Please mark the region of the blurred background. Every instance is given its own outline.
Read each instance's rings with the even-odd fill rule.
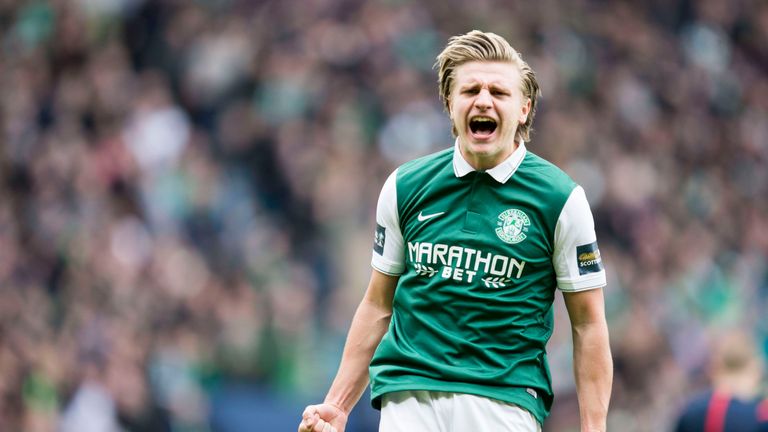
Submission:
[[[768,349],[768,2],[757,0],[540,1],[388,0],[0,0],[0,431],[215,432],[296,430],[304,404],[321,400],[335,373],[349,322],[368,281],[376,199],[384,179],[399,163],[452,145],[448,121],[439,101],[433,61],[450,36],[477,28],[506,36],[536,71],[543,91],[529,149],[559,165],[585,187],[596,219],[598,237],[608,272],[607,307],[616,372],[609,430],[669,431],[686,398],[707,386],[708,350],[722,328],[749,331],[761,353]],[[557,328],[549,347],[557,401],[545,431],[578,430],[567,315],[558,299]],[[347,432],[375,432],[378,419],[366,392],[353,415]]]

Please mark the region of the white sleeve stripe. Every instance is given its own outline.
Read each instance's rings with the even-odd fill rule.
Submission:
[[[383,272],[394,274],[402,274],[405,267],[403,263],[399,263],[381,256],[374,256],[371,263],[374,268]]]
[[[592,289],[601,288],[606,286],[605,276],[605,272],[601,270],[601,272],[582,277],[580,280],[576,281],[566,278],[557,278],[557,282],[558,288],[562,291],[572,292]]]
[[[401,276],[403,273],[403,271],[387,270],[384,269],[379,267],[376,263],[372,263],[372,268],[381,273],[391,276]]]
[[[601,289],[605,288],[606,284],[601,284],[603,285],[592,286],[582,287],[570,289],[565,289],[561,287],[559,288],[561,292],[567,292],[569,293],[587,291],[597,289]]]

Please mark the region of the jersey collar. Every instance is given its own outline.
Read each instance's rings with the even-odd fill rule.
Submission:
[[[488,174],[498,182],[502,184],[506,183],[511,177],[517,169],[524,158],[527,151],[524,141],[520,140],[518,148],[506,159],[498,165],[486,171]],[[455,141],[453,159],[454,172],[457,177],[463,177],[476,170],[464,159],[459,148],[458,137]]]

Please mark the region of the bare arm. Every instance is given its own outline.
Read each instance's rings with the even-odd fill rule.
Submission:
[[[390,322],[394,292],[399,277],[389,276],[374,270],[364,297],[357,309],[349,331],[338,371],[323,404],[310,406],[305,409],[299,432],[326,430],[325,422],[331,426],[330,431],[343,432],[348,414],[359,400],[369,381],[368,368],[374,352],[388,328]]]
[[[392,302],[395,288],[398,278],[386,275],[374,270],[371,279],[368,289],[355,314],[350,328],[337,375],[325,399],[325,403],[330,403],[349,413],[360,398],[369,381],[368,368],[374,352],[388,328],[392,312]]]
[[[606,432],[607,414],[611,392],[613,372],[613,367],[609,343],[609,338],[604,309],[604,301],[602,288],[572,293],[563,293],[565,302],[571,322],[573,342],[574,369],[580,412],[581,432]]]

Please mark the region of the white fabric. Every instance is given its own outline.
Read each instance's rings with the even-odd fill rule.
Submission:
[[[110,393],[101,384],[85,381],[80,385],[71,401],[64,410],[59,420],[58,432],[118,432],[122,429],[118,425],[116,408],[114,400]]]
[[[422,391],[402,391],[383,395],[379,432],[496,432],[541,432],[541,427],[530,412],[515,405],[475,395],[446,392]]]
[[[525,157],[527,150],[524,141],[520,140],[517,149],[503,161],[493,168],[485,171],[498,182],[503,184],[507,182],[517,169]],[[464,158],[460,150],[458,137],[454,146],[453,162],[454,172],[457,177],[462,177],[475,170]]]
[[[596,242],[593,217],[584,191],[581,186],[577,186],[571,193],[558,219],[555,231],[555,241],[553,259],[557,280],[558,288],[562,291],[573,292],[603,287],[606,283],[606,274],[604,269],[597,272],[580,275],[577,259],[577,247],[590,244]]]
[[[399,218],[399,213],[397,207],[397,192],[396,185],[397,169],[387,179],[382,187],[377,206],[376,219],[377,225],[384,228],[385,238],[383,248],[383,254],[373,251],[372,264],[373,268],[385,274],[392,275],[399,275],[403,273],[405,268],[404,245],[403,236],[400,229]]]

